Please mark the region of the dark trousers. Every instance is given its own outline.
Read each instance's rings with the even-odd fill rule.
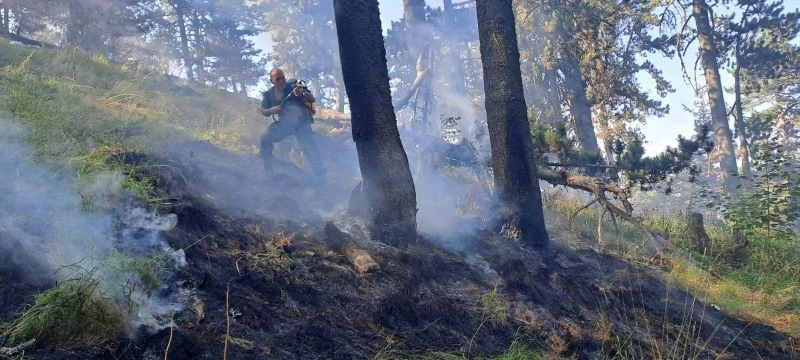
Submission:
[[[318,175],[324,174],[325,171],[322,165],[319,152],[315,143],[313,131],[309,122],[275,121],[268,127],[266,132],[261,138],[260,156],[264,164],[264,168],[268,172],[272,171],[273,152],[274,144],[292,135],[296,137],[309,164],[314,173]]]

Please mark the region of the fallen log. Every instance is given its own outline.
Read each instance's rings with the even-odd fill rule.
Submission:
[[[341,254],[352,264],[359,275],[374,271],[381,269],[376,261],[365,251],[358,247],[350,235],[339,230],[331,221],[326,223],[324,230],[329,247],[334,251]]]
[[[43,48],[57,48],[57,46],[55,45],[36,40],[25,37],[17,34],[0,31],[0,36],[7,38],[9,40],[18,42],[25,45],[31,46],[35,46]]]
[[[314,118],[316,120],[330,121],[334,120],[345,121],[351,121],[351,114],[337,111],[332,109],[318,108],[315,113]]]

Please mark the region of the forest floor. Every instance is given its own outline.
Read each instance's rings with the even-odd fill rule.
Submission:
[[[0,40],[0,86],[0,111],[30,127],[38,162],[57,167],[69,162],[91,167],[102,155],[123,163],[99,164],[100,170],[126,170],[125,178],[145,191],[160,213],[177,215],[177,226],[158,235],[173,249],[184,251],[186,263],[171,270],[153,296],[181,294],[181,310],[161,315],[157,325],[139,329],[133,334],[115,334],[90,345],[56,345],[54,339],[40,338],[32,346],[9,357],[15,359],[453,359],[498,357],[521,342],[538,354],[519,358],[640,359],[800,359],[797,333],[786,334],[752,320],[742,320],[726,314],[716,304],[704,303],[665,276],[676,265],[668,259],[656,262],[604,250],[589,230],[574,236],[556,225],[564,213],[546,208],[552,245],[547,252],[537,253],[522,248],[519,243],[478,226],[443,239],[423,234],[413,246],[401,249],[371,240],[361,220],[348,216],[344,209],[359,176],[354,146],[346,132],[320,138],[328,176],[323,179],[312,177],[293,148],[279,145],[281,164],[267,177],[252,149],[267,123],[253,114],[256,100],[206,87],[179,85],[179,80],[112,64],[101,57],[74,51],[27,49]],[[42,270],[6,251],[0,253],[0,338],[56,283],[29,278]],[[371,256],[380,268],[358,272],[337,244],[343,237]],[[457,191],[446,186],[418,194],[420,200]],[[430,225],[434,215],[421,207],[417,221]],[[12,236],[0,220],[0,241]],[[480,191],[459,191],[466,197],[480,198]],[[0,210],[6,211],[6,193],[0,193]],[[419,149],[408,147],[409,157],[417,157]],[[448,154],[447,147],[433,149],[439,154]],[[461,220],[447,218],[451,228]],[[472,174],[485,180],[487,174]]]
[[[131,153],[129,161],[150,163],[158,190],[170,203],[161,211],[177,214],[177,227],[162,234],[171,247],[185,250],[187,262],[164,287],[179,288],[189,295],[184,309],[172,317],[173,325],[92,347],[37,345],[25,352],[25,358],[44,359],[365,359],[430,358],[432,353],[454,354],[466,358],[489,357],[504,353],[515,340],[522,339],[549,358],[601,359],[605,358],[800,359],[798,341],[767,326],[733,318],[664,280],[662,267],[636,262],[565,242],[554,232],[552,247],[545,253],[530,252],[509,239],[481,230],[461,239],[465,246],[453,251],[423,237],[407,249],[400,249],[370,240],[360,222],[335,208],[348,198],[352,185],[340,178],[351,176],[332,167],[327,179],[317,179],[290,163],[283,164],[277,173],[265,178],[256,157],[232,154],[200,141],[174,145],[170,159]],[[12,322],[43,288],[26,282],[18,273],[26,270],[0,268],[0,322]],[[376,260],[381,269],[359,274],[342,254],[331,249],[332,237],[341,236],[330,224],[343,232]]]

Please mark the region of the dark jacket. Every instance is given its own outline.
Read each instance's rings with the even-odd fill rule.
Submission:
[[[276,100],[274,96],[274,92],[279,91],[274,86],[262,93],[262,97],[261,108],[267,109],[280,104],[283,102],[281,110],[278,115],[280,121],[286,121],[296,123],[308,122],[309,123],[313,122],[313,117],[310,111],[306,106],[303,97],[290,95],[292,92],[292,88],[291,84],[287,84],[279,98],[283,100]]]

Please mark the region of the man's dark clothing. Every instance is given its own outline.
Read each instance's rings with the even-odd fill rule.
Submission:
[[[261,138],[261,146],[260,153],[266,172],[270,171],[272,167],[273,152],[274,144],[292,135],[296,137],[314,173],[321,176],[325,171],[321,164],[319,152],[314,141],[314,135],[311,125],[313,118],[311,112],[306,106],[303,96],[292,96],[292,86],[288,83],[282,92],[274,87],[263,93],[261,108],[267,109],[281,104],[281,110],[278,116],[278,120],[270,124],[266,132]],[[275,98],[275,92],[281,92],[280,100]]]

